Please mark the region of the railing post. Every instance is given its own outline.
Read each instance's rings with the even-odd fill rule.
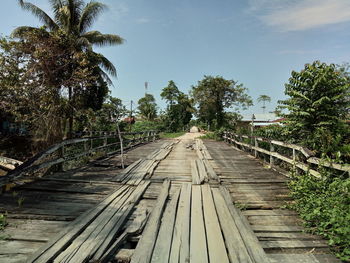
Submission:
[[[292,149],[293,151],[293,170],[296,171],[296,152],[294,148]]]
[[[57,157],[61,158],[64,158],[65,153],[65,149],[63,144],[59,149],[58,152],[59,150],[58,154],[59,156]],[[58,171],[64,171],[64,162],[60,163],[58,165]]]
[[[274,146],[270,140],[270,153],[271,151],[270,160],[270,166],[271,168],[274,164],[274,159],[272,155],[273,152],[275,151]]]
[[[103,146],[106,146],[107,144],[107,138],[108,140],[107,135],[104,135],[106,136],[102,139],[105,140],[103,142]]]
[[[256,148],[258,147],[258,142],[256,137],[254,135],[254,147],[255,145],[254,154],[255,158],[257,158],[257,152]]]

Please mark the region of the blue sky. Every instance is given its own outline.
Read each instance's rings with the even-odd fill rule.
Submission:
[[[131,99],[135,102],[144,95],[144,82],[149,82],[149,93],[155,95],[159,107],[165,106],[159,95],[162,88],[166,86],[169,80],[174,80],[182,91],[187,92],[205,75],[219,75],[243,83],[254,100],[255,105],[243,113],[261,113],[261,106],[256,102],[256,98],[263,93],[272,97],[272,102],[266,106],[268,110],[274,110],[277,100],[284,98],[284,85],[288,80],[292,70],[300,71],[305,63],[309,63],[315,60],[338,64],[349,61],[350,55],[350,0],[344,0],[182,0],[172,1],[168,0],[98,0],[107,4],[109,8],[96,22],[93,28],[106,33],[118,34],[127,41],[122,45],[97,50],[105,54],[118,68],[118,77],[113,80],[115,87],[111,87],[112,95],[120,98],[129,106]],[[22,11],[15,0],[2,0],[2,7],[0,11],[0,33],[7,36],[15,27],[22,25],[39,26],[40,22],[30,14]],[[49,11],[49,0],[32,0],[31,2]]]

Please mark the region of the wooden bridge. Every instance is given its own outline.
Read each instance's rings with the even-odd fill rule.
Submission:
[[[77,169],[52,173],[4,192],[0,197],[0,213],[7,213],[8,223],[0,241],[0,262],[133,262],[193,262],[204,263],[238,262],[253,263],[276,262],[297,263],[306,262],[314,263],[339,262],[330,252],[327,242],[316,236],[304,233],[301,220],[294,211],[280,208],[288,201],[287,177],[263,166],[257,159],[223,142],[195,140],[196,134],[188,134],[178,139],[152,141],[139,147],[129,149],[125,154],[126,169],[121,169],[121,157],[113,155]]]

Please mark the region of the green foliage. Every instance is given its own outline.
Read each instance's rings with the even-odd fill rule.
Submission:
[[[192,93],[194,100],[198,107],[198,115],[199,119],[215,129],[223,127],[225,123],[225,110],[235,106],[237,111],[239,106],[245,108],[248,106],[252,105],[252,100],[246,93],[247,89],[242,85],[233,80],[227,80],[220,76],[213,77],[211,76],[204,76],[204,79],[198,82],[197,86],[192,87]]]
[[[160,138],[165,139],[170,139],[179,137],[185,134],[185,132],[179,132],[169,133],[164,132],[160,133]]]
[[[140,115],[146,119],[146,120],[150,121],[154,120],[157,116],[157,107],[155,99],[153,95],[149,94],[144,94],[146,95],[142,98],[138,100],[138,108]]]
[[[127,124],[119,121],[122,117],[126,116],[127,112],[125,107],[120,99],[115,97],[109,96],[102,106],[100,110],[95,111],[90,108],[86,110],[82,110],[76,113],[75,121],[74,126],[74,131],[79,132],[88,130],[99,131],[117,131],[117,122],[120,122],[119,126],[122,131]]]
[[[305,220],[309,231],[324,236],[335,251],[337,256],[344,260],[350,260],[350,201],[350,178],[343,179],[336,177],[331,180],[331,175],[323,173],[324,178],[321,180],[307,174],[295,176],[289,184],[291,191],[291,195],[295,201],[291,206],[299,212],[301,217]]]
[[[288,131],[287,131],[285,126],[277,125],[267,125],[269,126],[262,127],[254,130],[254,135],[260,137],[288,142],[289,140],[287,134],[288,136]]]
[[[349,93],[350,80],[332,64],[329,65],[316,61],[311,64],[306,64],[304,69],[299,72],[293,71],[289,83],[285,85],[285,94],[289,96],[288,100],[281,101],[282,107],[287,109],[288,113],[283,115],[287,118],[288,133],[295,142],[301,143],[309,148],[317,151],[320,153],[331,155],[341,145],[349,134],[349,128],[344,121],[348,116],[350,106]],[[332,145],[332,147],[327,146]]]
[[[132,132],[137,132],[146,131],[155,130],[159,131],[164,130],[163,123],[157,120],[155,121],[136,121],[135,124],[132,125]]]
[[[223,139],[222,137],[225,130],[226,132],[226,129],[224,128],[222,128],[213,132],[207,132],[206,134],[199,137],[201,139],[209,139],[218,141],[222,141]]]
[[[163,117],[164,126],[167,127],[167,130],[173,132],[179,131],[188,128],[188,125],[191,120],[194,110],[192,106],[192,101],[187,95],[180,91],[173,81],[169,81],[168,87],[163,88],[161,95],[162,99],[166,100],[168,104],[166,111]]]
[[[98,31],[88,31],[97,17],[106,9],[104,5],[94,1],[86,4],[80,0],[49,1],[53,16],[52,18],[44,11],[34,4],[21,0],[19,2],[22,9],[31,13],[43,23],[42,27],[38,28],[23,26],[17,28],[12,32],[13,37],[20,39],[16,44],[16,51],[26,59],[25,63],[18,61],[18,68],[23,68],[26,73],[25,78],[16,86],[24,88],[26,92],[20,97],[22,112],[30,112],[29,116],[34,115],[34,119],[40,119],[42,125],[32,127],[33,131],[46,140],[61,140],[65,131],[67,136],[72,136],[74,117],[79,116],[79,111],[88,109],[99,110],[108,94],[108,85],[113,84],[107,73],[116,76],[116,70],[113,64],[104,56],[93,51],[93,45],[104,46],[120,44],[124,41],[118,35],[104,34]],[[28,109],[28,104],[22,101],[27,96],[29,90],[34,97],[41,98],[40,105],[37,110],[39,118],[32,113],[36,110]],[[17,95],[22,93],[16,91]]]

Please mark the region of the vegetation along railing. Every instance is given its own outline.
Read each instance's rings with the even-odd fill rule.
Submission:
[[[332,169],[350,174],[350,164],[341,164],[317,158],[312,151],[304,147],[297,145],[275,140],[253,136],[241,135],[225,131],[222,138],[228,143],[232,144],[238,148],[249,152],[256,157],[263,157],[270,164],[271,168],[277,164],[286,164],[290,166],[294,169],[298,168],[305,172],[309,172],[313,176],[317,177],[321,176],[318,170],[319,167],[323,167]]]
[[[77,167],[87,162],[92,157],[95,159],[99,157],[111,155],[133,147],[139,144],[153,141],[160,137],[158,131],[146,131],[144,132],[122,132],[119,134],[116,132],[89,132],[85,135],[81,134],[80,138],[65,140],[50,147],[46,150],[37,154],[27,161],[17,167],[5,176],[0,177],[0,187],[1,187],[24,176],[31,176],[37,173],[41,173],[41,174],[51,168],[56,168],[56,170],[61,170],[66,168]]]

